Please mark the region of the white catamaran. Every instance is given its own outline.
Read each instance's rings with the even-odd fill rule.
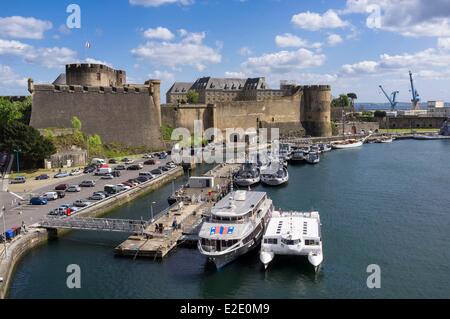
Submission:
[[[307,256],[310,263],[317,272],[323,260],[320,214],[317,212],[309,212],[305,213],[299,212],[279,212],[275,211],[273,214],[263,238],[260,253],[260,259],[266,269],[276,255],[292,255]]]
[[[202,225],[199,235],[198,248],[201,254],[205,256],[216,265],[218,270],[233,261],[242,255],[257,247],[260,243],[273,209],[272,200],[268,198],[266,192],[242,191],[233,191],[213,206],[211,210],[211,215]]]

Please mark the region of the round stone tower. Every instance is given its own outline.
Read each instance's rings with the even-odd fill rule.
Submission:
[[[328,85],[316,85],[312,86],[303,86],[303,95],[301,109],[301,122],[306,131],[306,134],[315,137],[328,137],[332,136],[331,117],[331,103],[332,99],[331,92],[331,87]]]
[[[121,70],[115,70],[105,65],[99,64],[71,64],[66,66],[66,84],[69,85],[96,86],[121,86],[126,84],[126,72]]]

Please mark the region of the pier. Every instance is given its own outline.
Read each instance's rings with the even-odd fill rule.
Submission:
[[[196,241],[197,230],[201,224],[203,218],[214,204],[219,199],[228,192],[231,181],[230,177],[240,166],[232,163],[225,165],[221,164],[204,175],[204,177],[212,177],[214,180],[214,187],[203,187],[199,188],[187,187],[181,189],[176,192],[177,197],[181,200],[176,203],[160,214],[155,221],[150,222],[148,226],[141,235],[134,235],[130,237],[124,242],[115,248],[115,253],[120,256],[139,257],[144,257],[158,259],[163,259],[173,250],[179,245],[183,245],[187,242],[191,244]]]

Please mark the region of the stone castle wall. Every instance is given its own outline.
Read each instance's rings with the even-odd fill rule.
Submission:
[[[121,70],[115,70],[111,68],[104,65],[96,64],[71,64],[66,66],[66,84],[69,85],[100,86],[120,86],[126,84],[126,72]]]
[[[151,81],[143,85],[115,87],[54,85],[35,85],[30,80],[29,89],[32,94],[33,102],[31,125],[39,130],[52,127],[59,128],[70,128],[72,119],[75,115],[82,121],[82,131],[88,134],[97,134],[101,136],[103,142],[108,143],[116,142],[126,146],[143,146],[155,149],[163,148],[160,129],[161,123],[160,96],[160,81]]]
[[[441,128],[446,119],[445,117],[422,117],[407,116],[403,117],[395,117],[397,118],[390,117],[389,119],[385,118],[380,122],[380,128],[385,129],[389,128],[390,129],[437,129]]]
[[[317,136],[326,137],[332,136],[331,117],[331,103],[332,99],[331,92],[331,87],[327,85],[323,85],[319,86],[303,86],[303,96],[301,106],[301,122],[308,135],[315,137]]]
[[[203,121],[203,128],[206,129],[213,127],[215,122],[214,117],[215,105],[202,105],[183,105],[179,107],[171,105],[162,106],[161,111],[162,119],[162,123],[170,126],[173,128],[187,128],[192,134],[194,131],[194,121]]]

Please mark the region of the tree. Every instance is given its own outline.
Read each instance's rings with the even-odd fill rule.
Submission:
[[[56,149],[52,141],[40,134],[39,131],[18,121],[14,121],[0,127],[0,148],[10,153],[14,153],[14,150],[20,149],[22,153],[20,157],[22,164],[25,168],[31,168],[42,167],[44,159],[48,158],[56,152]]]
[[[9,99],[4,97],[0,97],[0,125],[4,125],[9,122],[15,121],[19,121],[26,125],[28,125],[30,121],[31,115],[31,97],[27,97],[24,101],[16,101],[14,102]]]
[[[187,94],[187,102],[191,104],[197,104],[199,101],[199,93],[193,90],[189,90]]]
[[[337,98],[333,99],[332,103],[332,107],[346,107],[350,106],[350,101],[348,96],[344,94],[342,94]]]
[[[78,117],[74,116],[71,121],[72,127],[74,129],[80,131],[82,127],[82,125],[81,121]]]
[[[347,96],[349,99],[350,97],[352,108],[354,108],[354,100],[357,100],[358,98],[356,94],[354,93],[348,93]]]

